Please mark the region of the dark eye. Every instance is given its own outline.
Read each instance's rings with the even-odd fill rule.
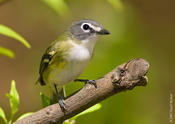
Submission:
[[[88,24],[84,24],[83,27],[84,30],[88,30],[89,29],[89,25]]]

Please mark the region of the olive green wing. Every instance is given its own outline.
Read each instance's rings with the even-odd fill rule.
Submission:
[[[60,43],[57,41],[54,42],[47,48],[45,53],[43,54],[40,64],[39,74],[40,76],[37,82],[38,82],[42,85],[44,85],[47,83],[45,82],[44,82],[43,78],[43,74],[48,67],[50,63],[51,63],[53,58],[56,58],[53,56],[59,57],[58,55],[62,53],[59,47],[60,47]]]
[[[46,54],[43,55],[42,58],[40,65],[39,73],[40,75],[39,81],[41,85],[45,85],[46,84],[43,79],[43,73],[48,66],[50,61],[52,57],[51,55],[46,53]]]
[[[45,85],[46,84],[43,79],[43,74],[46,69],[48,66],[55,53],[55,51],[50,48],[52,47],[49,47],[43,55],[40,63],[39,74],[40,76],[37,82],[38,82],[42,85]]]
[[[43,73],[49,68],[49,64],[51,66],[56,65],[54,66],[58,66],[63,63],[64,60],[63,59],[64,54],[65,54],[69,47],[69,44],[64,40],[62,40],[59,42],[56,41],[51,44],[49,48],[48,47],[45,53],[42,57],[40,65],[39,74],[40,74],[40,78],[38,79],[38,83],[39,81],[41,85],[44,85],[48,82],[44,82],[43,77]]]

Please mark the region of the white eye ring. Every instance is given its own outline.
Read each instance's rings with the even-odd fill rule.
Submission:
[[[90,32],[90,24],[88,23],[84,23],[81,25],[81,29],[85,32]]]

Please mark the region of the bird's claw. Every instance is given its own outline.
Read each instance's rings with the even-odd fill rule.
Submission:
[[[97,88],[96,81],[94,80],[81,79],[75,79],[74,81],[84,82],[86,84],[90,84],[94,85],[95,88]]]
[[[60,106],[63,111],[66,111],[66,106],[63,99],[59,99],[58,102]]]
[[[95,85],[93,86],[96,88],[97,88],[96,81],[94,80],[88,80],[84,83],[89,84]]]

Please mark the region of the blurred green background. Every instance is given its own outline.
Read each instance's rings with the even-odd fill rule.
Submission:
[[[169,123],[169,99],[170,93],[174,94],[175,86],[174,66],[175,60],[175,6],[175,1],[171,0],[164,1],[162,0],[125,0],[121,1],[117,0],[65,0],[64,3],[59,3],[64,7],[57,10],[50,7],[46,4],[47,0],[44,0],[45,4],[42,0],[10,0],[0,5],[0,23],[10,27],[23,36],[28,40],[32,47],[31,49],[27,49],[22,45],[14,40],[1,35],[0,36],[0,45],[14,51],[15,55],[15,59],[11,59],[5,56],[0,55],[0,105],[9,116],[10,112],[9,102],[5,95],[10,90],[10,83],[14,78],[20,97],[20,109],[16,116],[16,117],[26,112],[33,112],[39,110],[41,107],[40,91],[44,91],[45,89],[37,85],[35,85],[38,75],[39,64],[44,51],[50,43],[66,30],[69,25],[74,21],[85,19],[93,19],[103,24],[103,26],[111,32],[111,35],[105,37],[101,37],[96,46],[94,56],[92,60],[84,72],[81,76],[83,78],[96,79],[102,76],[118,65],[131,59],[139,57],[143,58],[149,61],[151,66],[148,73],[149,83],[146,87],[138,87],[130,91],[120,93],[107,99],[102,102],[102,109],[96,112],[82,116],[77,120],[77,124],[108,124],[165,124]],[[70,93],[83,86],[83,84],[73,83],[68,86],[67,90]]]

